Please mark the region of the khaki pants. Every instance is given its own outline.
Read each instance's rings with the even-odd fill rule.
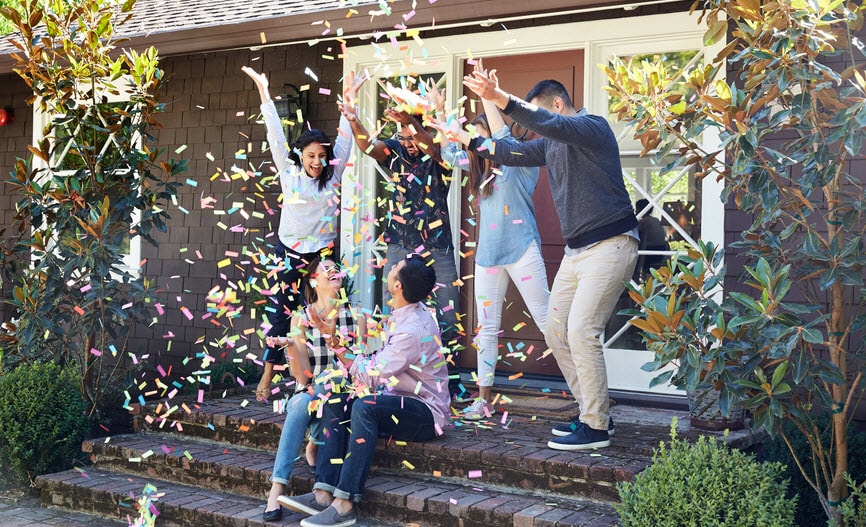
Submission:
[[[609,402],[606,367],[600,337],[626,282],[631,278],[637,258],[638,241],[628,235],[617,235],[584,250],[573,251],[568,248],[557,273],[550,294],[545,338],[580,409],[580,421],[594,429],[607,430],[609,418]]]

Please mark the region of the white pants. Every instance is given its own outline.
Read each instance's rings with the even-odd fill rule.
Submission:
[[[575,254],[564,256],[551,290],[545,338],[580,409],[580,421],[597,430],[607,430],[609,417],[609,402],[606,366],[600,337],[626,283],[631,277],[637,258],[638,242],[630,236],[620,234]]]
[[[477,315],[480,326],[475,342],[478,349],[477,382],[478,386],[492,386],[494,382],[494,375],[498,354],[498,339],[500,328],[503,301],[508,287],[509,277],[515,284],[539,330],[543,333],[547,318],[549,292],[546,272],[540,249],[534,240],[519,259],[515,263],[499,266],[485,267],[475,264],[475,295]]]

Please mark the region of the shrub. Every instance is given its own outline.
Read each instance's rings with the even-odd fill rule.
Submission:
[[[849,496],[839,507],[840,514],[844,527],[866,527],[866,481],[857,485],[850,475],[846,474],[845,478],[850,488],[850,492]]]
[[[23,365],[0,377],[0,465],[9,478],[19,483],[31,482],[38,475],[70,468],[74,459],[81,456],[81,443],[88,431],[90,424],[86,414],[86,404],[81,395],[74,372],[52,363]]]
[[[760,463],[750,455],[730,448],[713,438],[700,437],[694,445],[676,438],[676,420],[673,421],[670,444],[663,443],[654,452],[652,465],[636,476],[635,481],[617,484],[622,502],[616,506],[623,527],[701,527],[708,526],[725,527],[773,527],[793,525],[793,514],[796,498],[785,498],[788,481],[780,478],[784,467],[779,463]]]
[[[780,435],[764,440],[758,459],[767,462],[778,462],[786,466],[782,477],[790,479],[787,496],[798,496],[795,523],[802,527],[810,527],[815,524],[815,519],[825,514],[819,497],[808,484],[795,464],[791,452]],[[848,473],[856,481],[866,480],[866,434],[856,432],[852,424],[848,431],[848,454],[849,464]],[[808,472],[814,471],[814,465],[811,458],[811,449],[805,436],[796,432],[795,426],[791,423],[785,423],[785,434],[789,439],[794,452],[804,465],[804,469]],[[830,437],[830,419],[825,415],[816,419],[815,426],[821,432],[820,436],[823,448],[829,450],[832,443]]]

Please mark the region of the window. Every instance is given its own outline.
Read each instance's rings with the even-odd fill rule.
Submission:
[[[86,168],[86,160],[79,154],[85,149],[104,166],[118,165],[111,174],[120,177],[129,177],[134,169],[119,162],[121,149],[140,149],[142,141],[138,133],[129,138],[118,135],[113,125],[118,116],[135,119],[130,95],[121,88],[127,83],[122,78],[109,83],[99,83],[93,99],[101,101],[97,104],[71,99],[66,103],[67,113],[50,115],[37,111],[36,122],[43,125],[33,127],[36,143],[42,139],[41,132],[49,120],[53,120],[53,134],[49,139],[54,142],[53,155],[49,168],[45,173],[45,177],[64,177]],[[124,254],[122,268],[134,276],[138,274],[141,260],[140,238],[128,233],[122,245]],[[103,126],[83,128],[81,123],[85,118],[94,119]],[[130,220],[133,229],[140,219],[140,214],[136,209]],[[85,138],[81,134],[91,134]]]

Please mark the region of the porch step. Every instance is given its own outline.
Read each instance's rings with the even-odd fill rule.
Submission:
[[[96,468],[90,468],[84,472],[74,470],[40,476],[36,479],[44,505],[80,511],[101,517],[125,520],[130,524],[138,515],[131,506],[131,493],[138,499],[148,483],[156,487],[159,497],[154,503],[159,513],[155,524],[161,527],[189,526],[228,527],[263,527],[267,525],[281,525],[285,527],[298,527],[303,516],[284,510],[283,519],[276,523],[264,523],[261,519],[265,504],[262,499],[168,481],[141,475],[134,475]],[[371,522],[363,520],[357,525],[371,527],[398,527],[394,524],[377,520]]]
[[[572,527],[607,527],[616,525],[617,517],[611,506],[590,501],[543,494],[509,492],[504,489],[474,486],[447,478],[433,480],[415,475],[405,476],[382,471],[372,475],[368,480],[363,502],[359,506],[360,525],[382,527],[413,524],[419,527],[472,527],[493,526]],[[74,470],[37,477],[44,503],[111,518],[137,517],[129,506],[129,493],[140,494],[146,484],[156,486],[160,496],[156,504],[160,514],[156,523],[162,527],[203,525],[219,527],[262,527],[267,524],[297,527],[303,515],[286,513],[279,522],[265,524],[260,519],[265,506],[263,499],[162,480],[151,476],[135,475],[98,468],[93,468],[83,472]],[[312,472],[292,477],[309,488],[312,483]]]
[[[652,449],[670,437],[671,417],[677,417],[680,437],[692,438],[701,433],[688,428],[684,412],[617,405],[611,409],[617,424],[611,447],[596,451],[564,452],[547,449],[553,415],[566,419],[571,416],[568,400],[538,396],[499,407],[497,416],[484,423],[468,423],[455,418],[443,437],[424,443],[378,442],[374,465],[359,511],[361,525],[385,527],[394,523],[422,527],[569,527],[574,526],[611,527],[619,522],[611,503],[617,501],[616,482],[631,480],[652,461]],[[201,401],[177,398],[152,408],[145,407],[138,419],[142,432],[87,441],[82,445],[95,465],[91,468],[40,477],[37,482],[46,505],[69,508],[117,519],[135,515],[123,498],[131,493],[140,494],[148,482],[160,491],[158,525],[262,527],[261,517],[284,416],[275,413],[271,404],[256,403],[252,394],[243,393]],[[297,461],[289,487],[294,494],[310,491],[315,472],[302,461]],[[726,438],[737,446],[746,447],[753,436],[737,431]],[[301,516],[287,514],[279,525],[298,526]]]
[[[670,434],[670,417],[665,425],[638,424],[617,415],[627,407],[614,407],[613,413],[617,428],[611,447],[595,451],[566,452],[551,450],[546,445],[551,436],[550,429],[555,422],[524,415],[495,415],[493,419],[477,424],[455,421],[456,428],[447,430],[444,437],[425,443],[402,443],[379,441],[374,463],[383,468],[402,469],[411,465],[416,472],[476,480],[482,484],[506,485],[524,489],[548,489],[559,493],[610,502],[618,500],[615,484],[621,481],[632,481],[635,475],[651,463],[652,449]],[[197,437],[276,452],[283,416],[274,414],[270,405],[251,403],[242,407],[244,396],[207,401],[198,405],[186,405],[188,410],[172,412],[170,419],[162,419],[146,413],[147,429],[154,431],[177,431],[187,437]]]

